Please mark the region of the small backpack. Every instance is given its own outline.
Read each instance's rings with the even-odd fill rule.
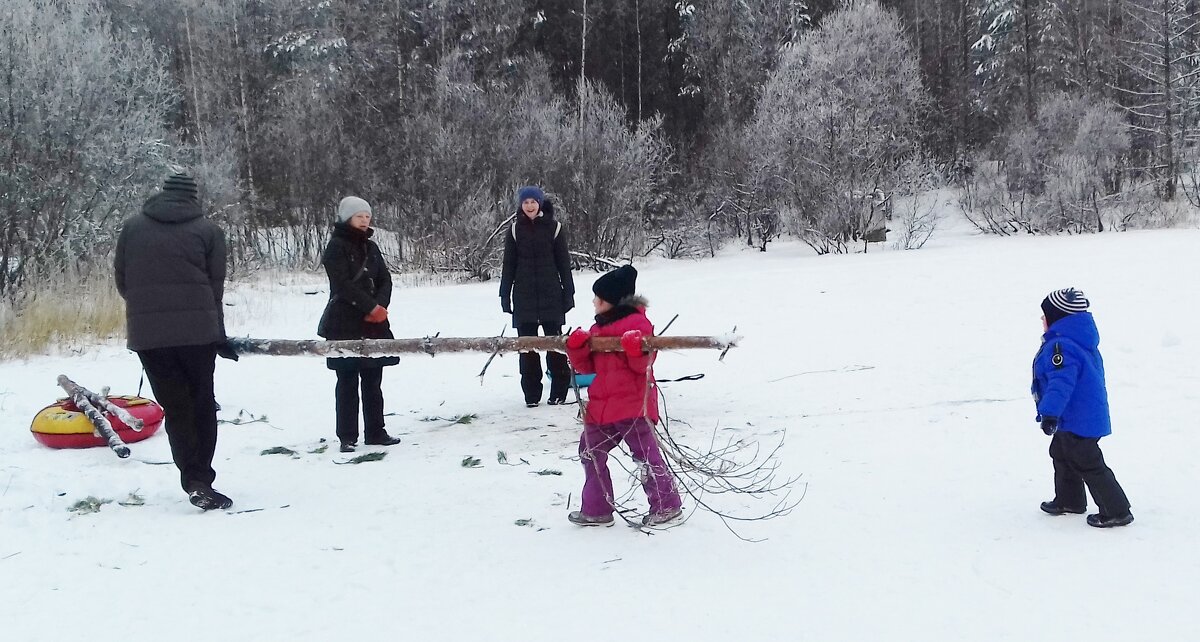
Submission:
[[[514,220],[511,226],[511,234],[514,241],[518,240],[517,239],[517,220],[514,216]],[[561,230],[561,222],[556,220],[556,226],[553,238],[556,239],[559,234]]]

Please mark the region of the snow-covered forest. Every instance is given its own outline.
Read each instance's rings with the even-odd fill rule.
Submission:
[[[0,14],[0,292],[13,299],[45,276],[106,266],[117,228],[172,168],[185,168],[200,179],[205,208],[227,231],[235,271],[266,265],[311,266],[325,239],[334,202],[350,192],[372,201],[388,258],[398,266],[486,279],[495,274],[499,246],[492,233],[511,212],[514,186],[544,184],[571,225],[573,250],[585,257],[710,257],[722,244],[741,243],[768,250],[771,239],[791,234],[820,252],[863,251],[871,240],[918,248],[937,221],[919,195],[946,184],[960,188],[962,207],[980,229],[994,234],[1092,232],[1171,224],[1181,207],[1200,203],[1194,140],[1200,130],[1200,13],[1183,0],[444,0],[7,0]]]

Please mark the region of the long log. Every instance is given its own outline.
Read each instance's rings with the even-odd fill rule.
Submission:
[[[405,339],[374,339],[334,341],[308,340],[260,339],[244,337],[229,338],[229,345],[236,352],[243,355],[261,355],[290,356],[307,355],[329,357],[374,357],[401,356],[420,353],[432,355],[444,353],[469,352],[499,353],[506,352],[550,351],[565,352],[565,336],[538,337],[432,337]],[[709,349],[726,350],[737,345],[738,337],[692,336],[654,336],[643,338],[643,349],[647,351],[687,349]],[[592,352],[617,352],[622,350],[619,337],[592,337],[589,342]]]
[[[106,417],[92,403],[90,397],[95,396],[95,394],[80,386],[64,375],[59,375],[57,379],[58,383],[70,397],[72,401],[89,420],[92,424],[97,435],[105,439],[109,447],[121,458],[128,458],[131,453],[130,449],[117,434]]]

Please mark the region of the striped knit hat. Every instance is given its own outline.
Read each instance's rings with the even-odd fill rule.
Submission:
[[[1049,325],[1067,316],[1088,310],[1090,303],[1083,292],[1072,287],[1053,291],[1042,301],[1041,306],[1043,312]]]
[[[194,179],[185,174],[179,173],[172,175],[164,181],[162,190],[165,192],[175,192],[194,198],[198,198],[198,188]]]

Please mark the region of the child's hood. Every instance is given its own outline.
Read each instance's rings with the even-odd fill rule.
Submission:
[[[1098,348],[1099,342],[1099,333],[1092,314],[1086,311],[1069,315],[1055,322],[1043,336],[1043,341],[1050,341],[1057,337],[1061,337],[1069,340],[1088,350],[1094,350]]]

